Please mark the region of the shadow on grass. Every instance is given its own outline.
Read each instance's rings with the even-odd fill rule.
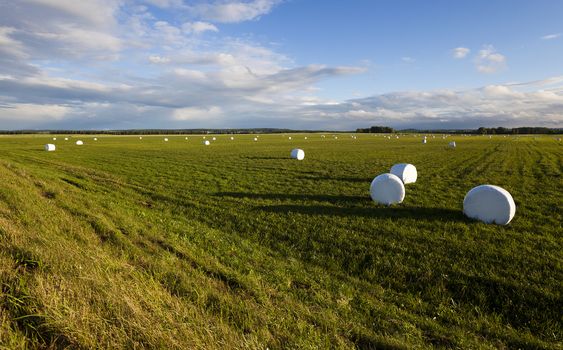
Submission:
[[[287,159],[285,160],[291,159],[290,157],[272,156],[248,156],[243,158],[254,160],[276,160]]]
[[[216,194],[216,196],[221,197],[256,199],[269,200],[287,200],[310,201],[336,203],[342,204],[342,203],[365,204],[369,203],[371,201],[369,196],[356,196],[334,195],[318,195],[296,194],[274,194],[266,193],[268,194],[254,193],[228,192],[221,192]]]
[[[473,222],[464,216],[461,210],[448,209],[444,208],[414,207],[409,207],[400,205],[387,207],[373,204],[369,196],[321,195],[291,194],[267,194],[232,192],[220,192],[215,196],[223,197],[270,200],[284,200],[318,202],[324,202],[340,205],[340,206],[314,204],[310,205],[290,204],[259,206],[255,206],[255,210],[284,214],[295,213],[310,215],[325,215],[345,217],[348,216],[354,216],[378,218],[407,218],[425,220],[442,221]]]
[[[303,177],[299,177],[296,179],[309,180],[316,180],[335,181],[350,182],[363,183],[370,184],[373,179],[373,178],[350,177],[341,177],[321,176],[301,176]]]
[[[346,217],[349,216],[355,216],[377,218],[407,218],[421,220],[444,221],[469,222],[471,221],[464,216],[462,212],[458,210],[439,208],[411,207],[399,207],[401,206],[387,207],[375,206],[371,208],[361,207],[339,207],[320,205],[311,205],[307,206],[299,205],[277,205],[273,206],[258,206],[254,209],[270,212],[286,214],[289,213],[296,213],[310,215],[325,215]]]

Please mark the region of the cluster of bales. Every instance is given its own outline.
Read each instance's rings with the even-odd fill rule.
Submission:
[[[516,207],[515,203],[510,193],[501,187],[487,184],[475,187],[468,191],[463,201],[463,212],[467,217],[487,223],[492,223],[501,225],[505,225],[509,223],[515,215]],[[404,200],[406,193],[404,185],[416,182],[417,178],[417,171],[415,165],[404,163],[392,165],[389,173],[385,173],[377,176],[373,180],[370,187],[370,194],[373,201],[380,204],[389,205],[400,203]]]
[[[505,225],[509,223],[515,215],[516,207],[515,203],[510,193],[501,187],[492,185],[481,185],[471,189],[466,195],[463,202],[463,212],[467,217],[487,223],[492,223],[501,225]],[[370,186],[370,196],[374,202],[385,205],[389,205],[401,203],[404,199],[406,194],[405,185],[415,183],[418,177],[417,169],[414,165],[406,163],[400,163],[392,166],[389,173],[380,174],[373,179]],[[290,151],[291,159],[302,160],[306,157],[303,149],[296,148]]]
[[[501,187],[487,184],[475,187],[468,191],[463,201],[463,212],[467,217],[487,223],[492,223],[501,225],[505,225],[509,223],[515,215],[516,207],[515,203],[510,193]],[[373,179],[370,186],[370,195],[373,201],[377,203],[389,206],[395,204],[402,203],[406,195],[405,185],[415,183],[418,177],[417,169],[414,165],[406,163],[400,163],[392,166],[389,173],[380,174]],[[302,161],[305,157],[304,149],[296,148],[291,150],[290,154],[290,158]],[[56,146],[50,143],[45,145],[45,151],[56,151]],[[212,143],[203,136],[203,143],[206,147]],[[457,147],[454,140],[447,145],[451,148]],[[74,143],[79,146],[84,144],[82,140],[78,140]],[[252,140],[258,142],[258,135]],[[423,144],[427,142],[426,135],[423,140]],[[164,142],[169,142],[168,138],[164,138]],[[338,136],[332,135],[335,140]],[[325,134],[320,136],[325,139]],[[235,140],[231,135],[230,140]],[[57,141],[55,136],[52,141]],[[211,137],[214,142],[216,137]],[[97,137],[92,139],[97,142]],[[142,135],[138,139],[143,140]],[[188,141],[188,136],[184,138]],[[67,136],[64,140],[68,141]],[[288,139],[292,139],[291,135]]]

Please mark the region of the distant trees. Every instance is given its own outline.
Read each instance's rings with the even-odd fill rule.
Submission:
[[[384,126],[373,126],[369,128],[359,128],[355,131],[358,133],[394,133],[395,131],[393,128]]]
[[[507,128],[501,127],[491,128],[479,127],[475,133],[483,135],[506,134],[557,134],[562,132],[561,129],[552,129],[544,127],[529,127]]]

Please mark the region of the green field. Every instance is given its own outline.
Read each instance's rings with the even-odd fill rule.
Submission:
[[[7,348],[164,348],[168,349],[293,348],[315,349],[334,348],[384,349],[441,348],[563,348],[563,272],[562,197],[563,143],[550,136],[430,138],[426,146],[414,135],[389,140],[379,135],[359,134],[355,141],[349,134],[338,134],[338,140],[318,134],[293,134],[290,141],[287,135],[260,135],[257,143],[252,135],[220,136],[208,147],[202,145],[202,136],[168,136],[168,143],[160,136],[129,137],[75,136],[64,142],[62,136],[4,136],[0,137],[0,345]],[[464,194],[473,187],[485,183],[501,186],[511,193],[517,205],[516,215],[508,226],[488,225],[468,219],[461,213]],[[408,185],[404,203],[389,207],[374,204],[368,195],[371,180],[398,162],[410,162],[418,168],[418,182]],[[289,151],[296,146],[306,150],[303,162],[289,159]],[[56,152],[43,152],[44,143],[56,143]],[[450,140],[457,141],[457,149],[446,148]],[[83,147],[73,144],[78,139],[85,141]]]

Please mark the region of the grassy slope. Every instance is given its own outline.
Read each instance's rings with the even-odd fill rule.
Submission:
[[[561,348],[563,333],[561,284],[563,280],[561,223],[562,145],[551,138],[456,138],[458,149],[446,149],[447,140],[431,139],[426,146],[413,136],[390,140],[363,134],[355,141],[341,134],[338,141],[316,135],[294,135],[292,140],[272,134],[255,143],[250,136],[237,136],[234,142],[221,135],[210,147],[201,146],[201,138],[170,137],[168,144],[159,137],[102,137],[96,143],[86,136],[84,147],[58,140],[56,153],[40,151],[47,137],[0,137],[0,270],[2,285],[0,304],[0,343],[11,348],[50,346],[64,347],[261,348],[299,347],[384,348],[444,347],[513,348]],[[484,183],[498,184],[512,193],[517,205],[516,218],[507,226],[486,225],[468,220],[461,214],[462,198],[471,187]],[[397,162],[409,162],[418,166],[419,182],[408,186],[404,204],[388,208],[370,202],[368,190],[371,179]],[[306,149],[306,159],[300,163],[286,158],[293,145]]]

